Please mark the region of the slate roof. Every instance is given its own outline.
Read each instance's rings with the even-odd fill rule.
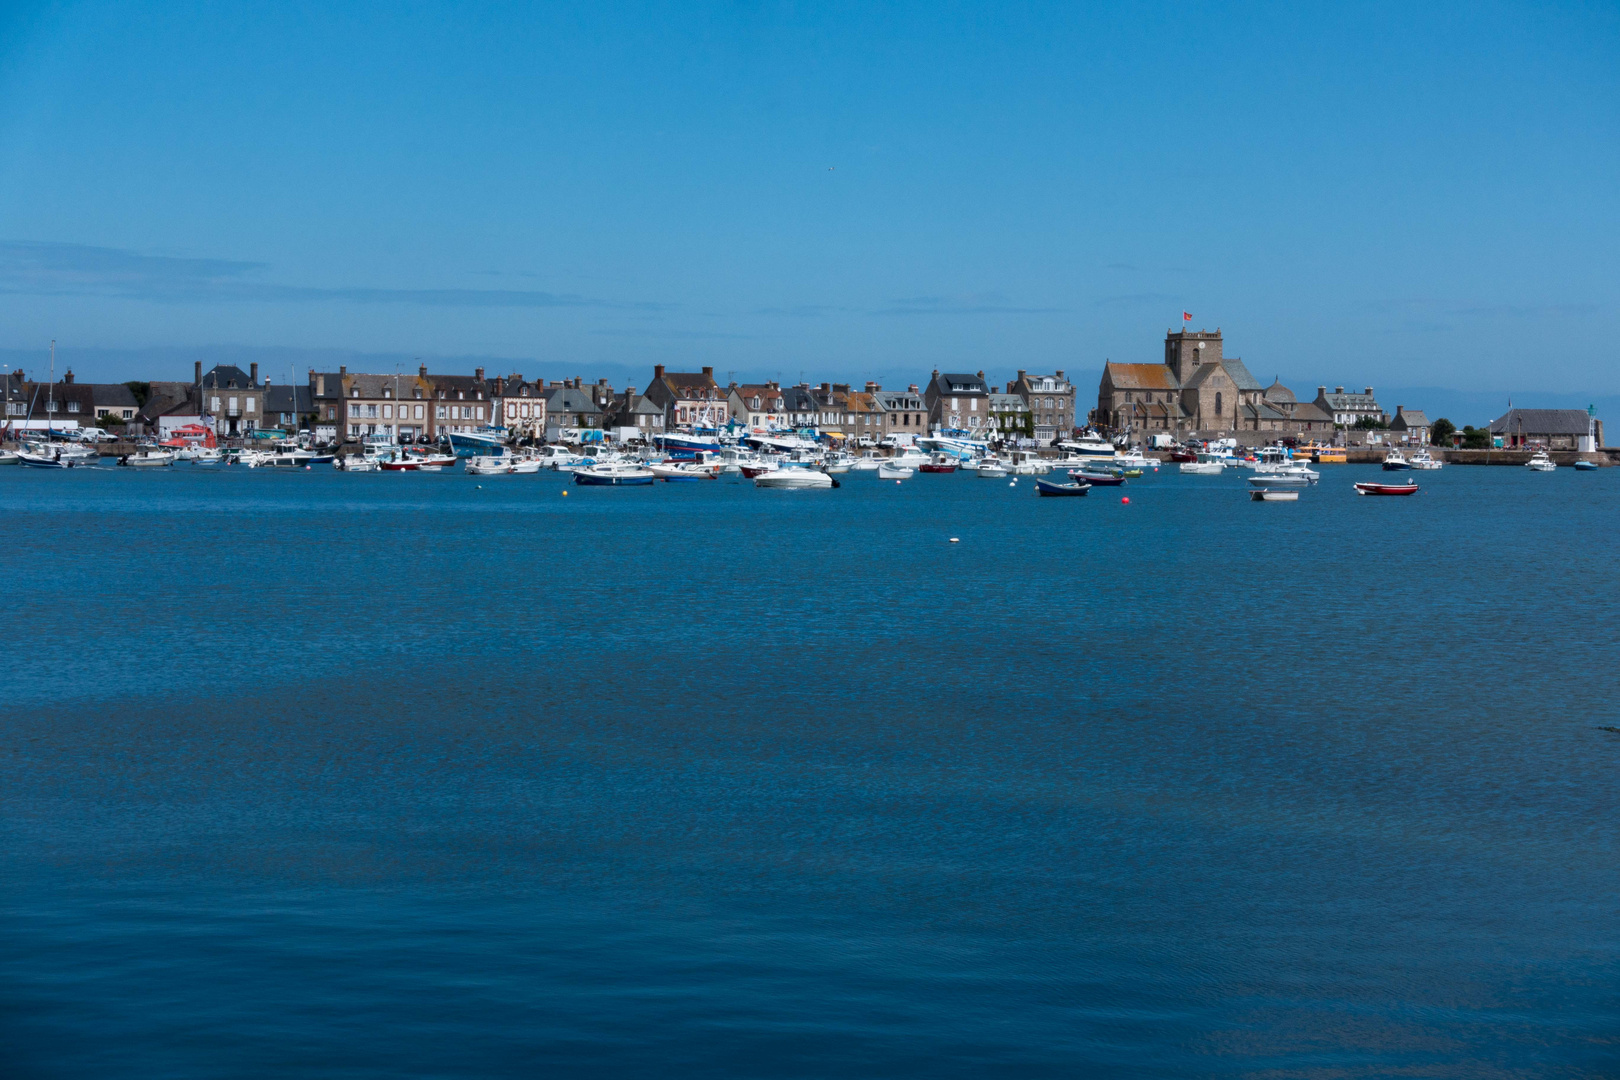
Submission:
[[[216,365],[203,374],[201,384],[205,389],[252,389],[256,387],[246,372],[233,365]]]
[[[1334,419],[1332,415],[1324,411],[1313,402],[1299,402],[1292,408],[1292,419],[1296,422],[1332,423]]]
[[[809,388],[795,386],[782,388],[781,394],[784,400],[783,411],[796,413],[815,412],[820,410]]]
[[[306,385],[272,384],[264,390],[264,414],[289,412],[299,414],[309,413],[314,411],[311,389]]]
[[[993,392],[989,395],[990,399],[989,408],[991,412],[1025,412],[1030,411],[1022,395],[1011,393],[1001,393]]]
[[[661,381],[672,393],[674,397],[685,400],[718,400],[725,395],[710,373],[702,372],[666,372],[661,377]]]
[[[925,407],[921,393],[914,393],[909,390],[876,391],[873,396],[879,407],[885,411],[920,411]]]
[[[746,408],[756,408],[753,401],[756,396],[761,400],[757,408],[765,411],[778,411],[777,400],[783,396],[779,389],[768,384],[743,384],[732,388]]]
[[[1320,391],[1334,411],[1357,411],[1376,412],[1380,411],[1376,398],[1371,394],[1351,392],[1328,392],[1324,390]]]
[[[1239,358],[1224,358],[1217,363],[1223,367],[1238,389],[1244,391],[1261,391],[1263,387]]]
[[[95,406],[105,408],[134,409],[138,407],[134,394],[127,385],[120,383],[112,384],[87,384],[90,388]]]
[[[595,402],[591,394],[582,389],[564,387],[548,391],[545,395],[548,414],[598,415],[602,410]]]
[[[1584,435],[1588,433],[1588,413],[1578,409],[1530,409],[1514,408],[1490,424],[1489,430],[1492,434],[1559,435]]]
[[[1390,428],[1397,430],[1426,428],[1431,425],[1423,411],[1406,409],[1398,406],[1396,416],[1390,421]]]
[[[1279,421],[1289,419],[1286,415],[1269,404],[1262,402],[1258,404],[1246,404],[1242,406],[1243,414],[1251,418],[1269,421]]]
[[[1172,369],[1164,363],[1140,364],[1110,363],[1105,365],[1109,379],[1116,389],[1172,390],[1179,389]]]
[[[984,379],[976,374],[948,373],[936,373],[933,377],[935,389],[941,394],[963,396],[988,395],[989,389]]]
[[[1278,377],[1272,385],[1266,388],[1263,395],[1267,401],[1282,403],[1290,403],[1298,401],[1295,394],[1281,383]]]

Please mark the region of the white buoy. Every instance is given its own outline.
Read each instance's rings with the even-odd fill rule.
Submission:
[[[959,543],[959,538],[955,537],[949,538],[949,543],[956,544],[954,543]]]
[[[482,486],[477,484],[476,489],[478,490],[482,490]]]

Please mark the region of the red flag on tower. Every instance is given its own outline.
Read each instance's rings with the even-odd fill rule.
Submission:
[[[1184,311],[1182,316],[1184,322],[1189,321],[1193,316],[1189,313]]]

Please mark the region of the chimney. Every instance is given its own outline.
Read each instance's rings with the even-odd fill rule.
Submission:
[[[425,379],[427,378],[427,367],[424,363],[419,366],[419,377]]]
[[[880,392],[881,387],[878,383],[869,380],[865,385],[865,392],[870,393]]]
[[[712,378],[713,372],[714,370],[712,366],[702,367],[701,371],[704,376]]]
[[[194,362],[194,385],[201,387],[202,366],[202,362],[198,360]]]
[[[315,375],[316,395],[322,397],[326,396],[325,381],[325,375]]]
[[[910,384],[908,387],[908,392],[915,394],[920,392],[917,384]]]
[[[258,366],[257,362],[250,363],[250,385],[258,385]]]
[[[1373,395],[1373,387],[1369,386],[1365,388],[1365,394],[1369,397]]]
[[[1061,380],[1065,378],[1065,374],[1063,369],[1057,369],[1055,373],[1056,377]]]
[[[1018,369],[1016,373],[1016,381],[1022,381],[1026,375],[1026,369]]]
[[[485,377],[485,370],[482,366],[475,369],[474,378],[478,381],[483,381]]]
[[[346,376],[346,365],[340,365],[339,374],[340,379]]]
[[[820,383],[820,388],[823,393],[830,393],[831,389],[831,384],[827,382]]]
[[[71,385],[74,381],[74,377],[71,368],[67,368],[63,378],[64,384]]]
[[[654,366],[654,379],[662,379],[665,373],[665,369],[664,365],[660,364]]]

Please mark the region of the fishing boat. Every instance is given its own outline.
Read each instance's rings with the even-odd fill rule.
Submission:
[[[1415,494],[1419,489],[1415,481],[1410,481],[1404,484],[1389,484],[1366,482],[1358,482],[1354,484],[1355,489],[1359,495],[1380,496],[1407,496]]]
[[[1533,471],[1544,472],[1551,472],[1556,470],[1556,465],[1545,451],[1538,451],[1525,463],[1525,467]]]
[[[678,432],[655,433],[651,440],[655,448],[674,459],[692,460],[700,453],[718,453],[721,449],[721,444],[717,436]]]
[[[1124,484],[1127,478],[1121,473],[1111,472],[1098,469],[1082,468],[1068,471],[1068,475],[1074,480],[1086,483],[1093,486],[1120,486]]]
[[[1597,462],[1582,458],[1576,460],[1573,464],[1573,468],[1577,471],[1594,471],[1600,468]],[[1,460],[0,464],[5,464]]]
[[[1038,496],[1058,497],[1063,496],[1086,496],[1093,485],[1087,481],[1079,480],[1064,483],[1037,477],[1034,482],[1036,492]],[[1071,471],[1071,476],[1076,474]]]
[[[640,486],[653,484],[657,478],[651,470],[637,463],[627,462],[613,462],[596,464],[574,470],[574,483],[584,486]]]
[[[1406,471],[1413,467],[1397,448],[1391,448],[1386,455],[1382,463],[1383,471]]]
[[[1299,491],[1295,489],[1277,489],[1261,488],[1251,490],[1250,495],[1252,501],[1263,502],[1297,501],[1299,497]]]
[[[1177,463],[1192,463],[1199,460],[1199,454],[1194,450],[1187,448],[1178,447],[1172,449],[1169,453],[1169,461]]]
[[[929,460],[918,467],[920,472],[949,474],[956,471],[961,459],[947,452],[936,452],[930,456]]]
[[[469,431],[454,431],[448,432],[449,443],[456,456],[462,457],[484,455],[499,455],[504,453],[507,431],[502,427],[483,426]]]
[[[890,462],[884,462],[877,471],[878,478],[884,480],[902,480],[912,478],[915,474],[916,470],[908,465],[897,464]]]
[[[817,470],[796,469],[781,469],[761,475],[753,479],[756,488],[787,489],[830,489],[838,486],[836,481],[830,476]]]

